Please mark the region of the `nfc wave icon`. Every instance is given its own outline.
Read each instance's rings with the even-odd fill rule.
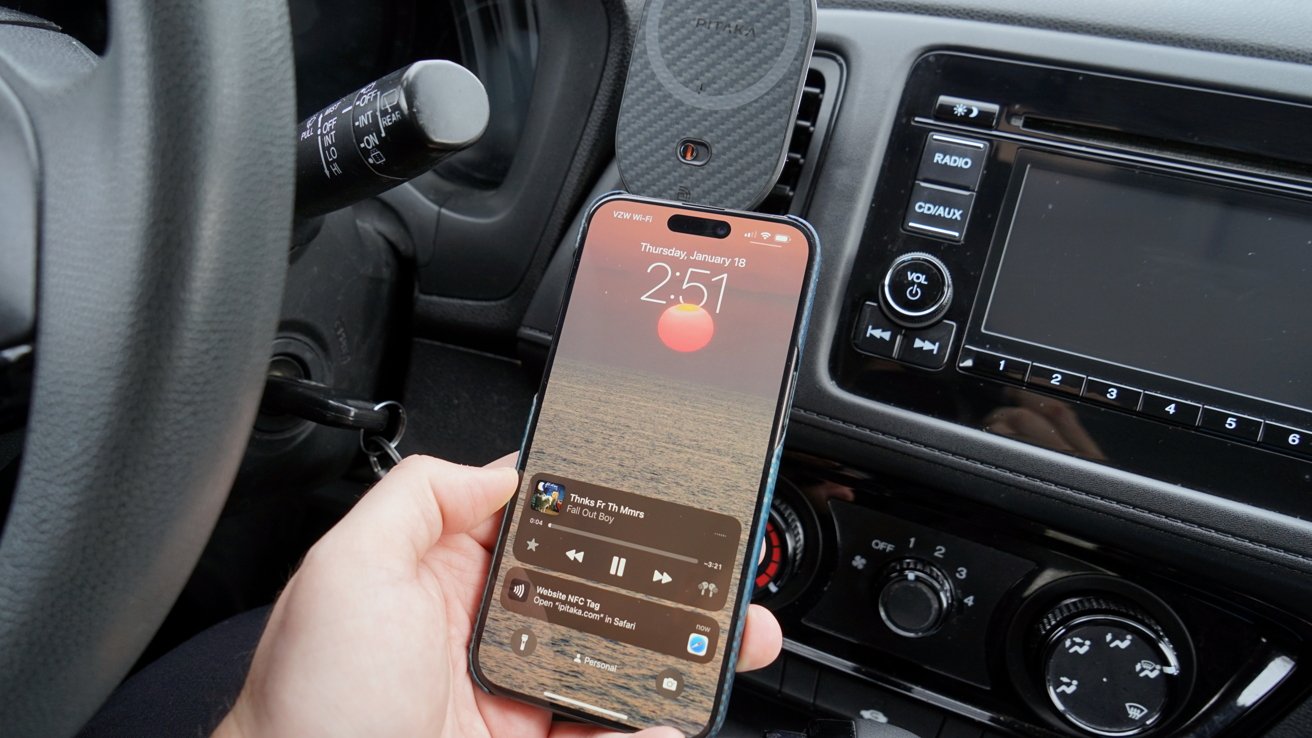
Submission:
[[[513,579],[510,584],[508,591],[510,599],[521,602],[527,600],[531,585],[526,580],[518,579]]]

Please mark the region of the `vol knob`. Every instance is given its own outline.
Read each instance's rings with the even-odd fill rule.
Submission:
[[[943,624],[952,609],[954,595],[950,580],[938,567],[919,559],[909,558],[895,563],[887,569],[878,598],[879,615],[888,628],[899,635],[910,638],[920,638],[936,632]]]
[[[1040,679],[1051,708],[1066,721],[1087,733],[1103,736],[1132,736],[1159,724],[1168,711],[1181,677],[1181,664],[1174,647],[1154,619],[1130,605],[1098,597],[1084,597],[1066,601],[1047,613],[1037,628],[1040,662]]]

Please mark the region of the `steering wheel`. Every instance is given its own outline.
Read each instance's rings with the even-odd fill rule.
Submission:
[[[6,736],[71,735],[85,722],[138,658],[182,589],[216,521],[236,472],[255,416],[279,311],[292,221],[295,124],[293,68],[286,0],[110,0],[109,49],[101,59],[51,28],[0,10],[0,69],[0,355],[12,359],[32,346],[35,360],[21,472],[0,540],[0,723]]]

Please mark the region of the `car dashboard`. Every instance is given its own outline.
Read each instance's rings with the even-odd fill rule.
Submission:
[[[889,722],[924,738],[981,736],[1302,735],[1312,722],[1306,661],[1312,607],[1312,349],[1307,282],[1312,272],[1312,16],[1289,2],[1198,4],[855,0],[820,3],[817,41],[784,172],[761,210],[805,216],[821,236],[822,270],[755,593],[784,623],[785,653],[771,668],[740,676],[724,735],[747,736],[828,716]],[[353,255],[353,269],[381,279],[409,268],[417,287],[405,318],[419,340],[387,361],[416,425],[404,448],[478,462],[517,444],[555,324],[583,211],[594,197],[622,186],[612,161],[615,114],[641,3],[591,0],[567,11],[546,0],[397,10],[407,23],[357,23],[385,40],[400,27],[413,39],[375,67],[440,53],[467,63],[491,91],[494,123],[487,142],[347,215],[331,215],[310,246],[294,252],[288,295],[307,295],[325,264],[383,240],[411,266]],[[343,289],[338,315],[309,299],[288,299],[280,350],[316,380],[386,386],[387,370],[360,367],[394,319],[364,306],[409,298],[377,287]],[[314,82],[308,70],[339,48],[311,30],[333,2],[293,2],[304,113],[386,70],[344,66]],[[254,437],[243,479],[332,457],[333,441],[266,420]],[[385,57],[381,40],[353,59]]]

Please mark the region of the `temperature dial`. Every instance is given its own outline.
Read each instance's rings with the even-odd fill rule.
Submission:
[[[917,558],[907,558],[893,564],[887,569],[878,598],[879,613],[882,620],[894,633],[909,638],[918,638],[930,635],[940,628],[949,614],[954,602],[953,588],[947,575],[935,565]]]
[[[1175,649],[1154,620],[1134,607],[1092,596],[1067,601],[1048,613],[1039,624],[1041,681],[1051,706],[1063,719],[1087,733],[1103,736],[1132,736],[1147,730],[1163,720],[1181,676],[1181,665]]]
[[[765,529],[762,558],[758,566],[755,580],[754,599],[766,600],[778,594],[798,568],[804,551],[805,538],[803,525],[796,512],[788,505],[776,499],[772,505]]]

